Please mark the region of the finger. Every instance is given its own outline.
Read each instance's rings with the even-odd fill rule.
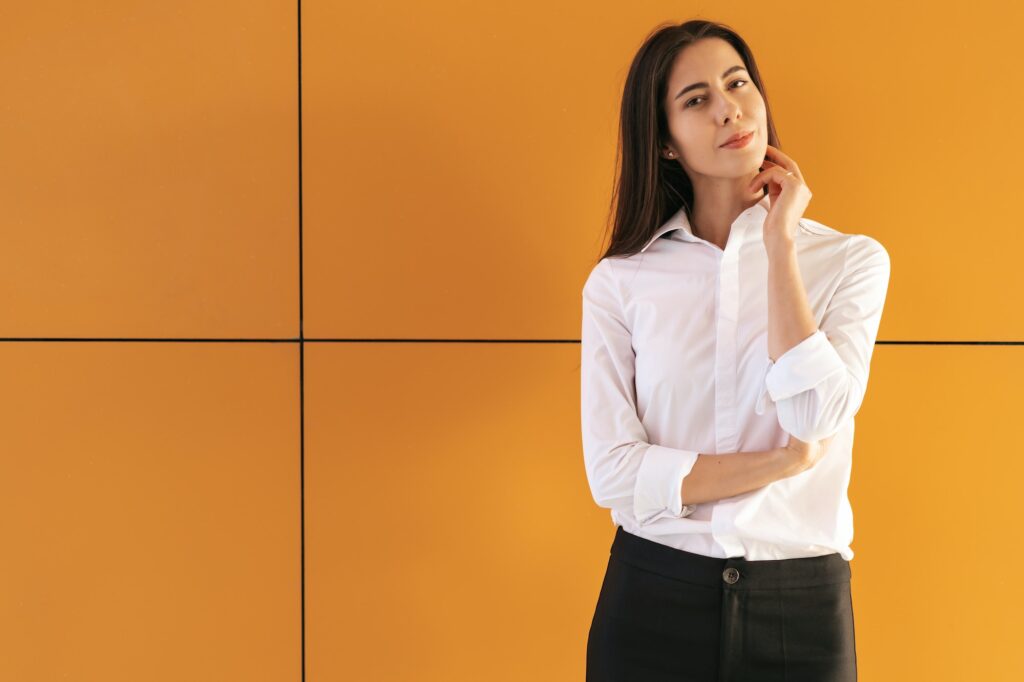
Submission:
[[[784,166],[795,173],[799,173],[799,168],[794,160],[779,149],[771,145],[767,145],[766,150],[766,155],[772,158],[773,161],[779,165]]]
[[[784,167],[766,158],[763,162],[761,167],[758,171],[765,170],[776,167],[781,168]]]
[[[777,184],[782,185],[788,182],[798,180],[796,174],[790,176],[788,171],[781,166],[775,165],[760,171],[750,182],[749,189],[751,191],[758,189],[769,182],[774,182]]]
[[[766,158],[764,161],[763,165],[765,168],[774,167],[780,168],[787,172],[792,172],[794,176],[802,178],[800,174],[798,169],[794,169],[785,164]]]

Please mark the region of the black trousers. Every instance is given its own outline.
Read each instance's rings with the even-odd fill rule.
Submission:
[[[682,551],[629,533],[619,526],[612,544],[608,565],[589,631],[586,655],[586,682],[854,682],[857,678],[850,563],[837,553],[817,557],[754,561],[738,558],[723,559]]]

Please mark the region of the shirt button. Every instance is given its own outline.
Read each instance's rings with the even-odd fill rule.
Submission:
[[[726,582],[730,584],[733,584],[737,582],[739,578],[739,572],[735,567],[730,567],[725,569],[723,573],[723,577]]]

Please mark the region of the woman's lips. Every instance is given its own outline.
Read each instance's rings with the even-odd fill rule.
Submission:
[[[744,137],[730,143],[722,145],[722,148],[735,149],[741,148],[747,145],[751,140],[753,136],[753,131]]]

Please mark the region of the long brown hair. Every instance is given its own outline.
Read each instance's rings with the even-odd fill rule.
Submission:
[[[658,151],[670,138],[664,106],[668,77],[676,57],[681,50],[700,39],[718,37],[730,43],[740,55],[749,74],[765,101],[768,144],[780,148],[765,88],[752,53],[746,42],[733,30],[724,24],[703,20],[690,20],[678,25],[658,25],[647,37],[634,58],[626,79],[621,103],[619,134],[616,153],[616,176],[609,213],[614,219],[610,244],[598,260],[613,256],[627,256],[637,254],[658,228],[683,206],[690,219],[694,195],[693,186],[681,165],[675,160],[663,158]]]

